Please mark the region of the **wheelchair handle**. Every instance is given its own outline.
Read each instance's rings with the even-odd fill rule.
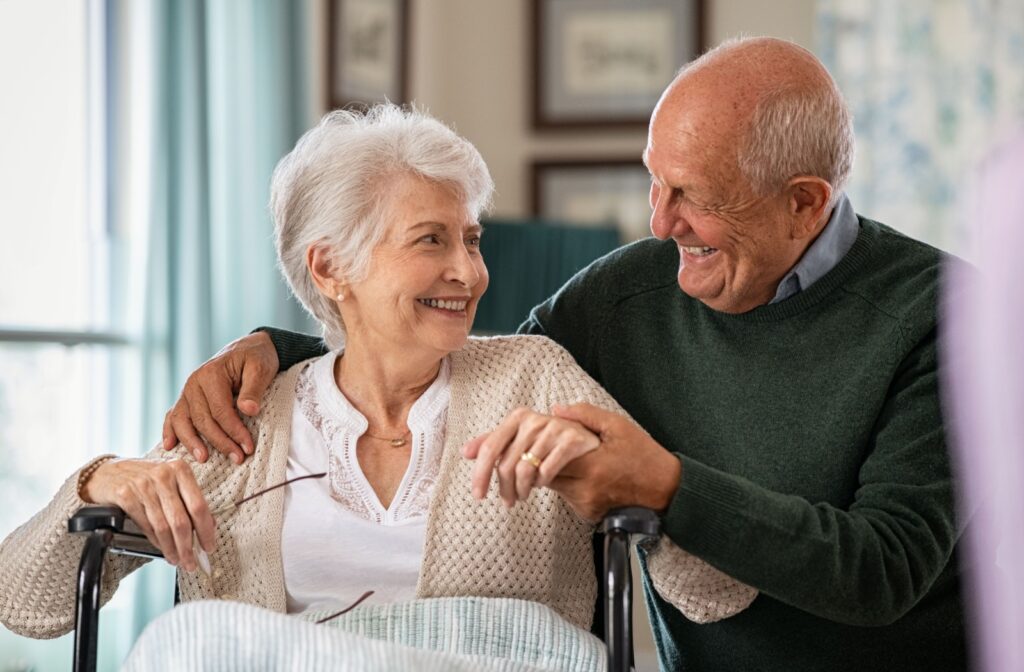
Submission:
[[[632,575],[630,561],[630,545],[633,534],[647,537],[659,535],[660,519],[654,511],[643,507],[624,507],[609,511],[602,523],[601,530],[605,535],[604,545],[606,566],[605,641],[608,648],[607,669],[611,672],[628,672],[633,666],[632,617]]]
[[[78,510],[68,521],[68,531],[73,534],[86,533],[101,529],[107,529],[117,533],[123,530],[126,515],[123,510],[115,506],[88,506]]]

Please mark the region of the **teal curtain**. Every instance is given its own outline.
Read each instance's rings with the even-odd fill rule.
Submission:
[[[275,165],[310,124],[309,95],[310,68],[304,53],[309,40],[308,3],[271,0],[157,0],[151,14],[154,79],[152,129],[151,202],[146,249],[142,368],[143,445],[152,445],[159,437],[163,417],[190,372],[226,343],[265,323],[306,331],[314,330],[277,271],[268,203],[270,178]],[[137,592],[136,631],[169,605],[173,584],[168,571]]]
[[[491,220],[483,222],[485,232],[482,238],[481,250],[490,274],[490,285],[479,305],[473,329],[478,333],[498,334],[513,333],[526,318],[532,308],[552,295],[574,274],[595,259],[618,247],[621,241],[618,228],[613,224],[601,227],[573,226],[540,220]]]

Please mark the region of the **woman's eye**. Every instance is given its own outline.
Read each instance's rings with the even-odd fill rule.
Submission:
[[[467,244],[473,247],[479,247],[481,243],[481,236],[476,235],[468,238],[467,240]]]
[[[436,234],[429,234],[421,238],[419,242],[424,242],[432,244],[440,244],[440,237]]]

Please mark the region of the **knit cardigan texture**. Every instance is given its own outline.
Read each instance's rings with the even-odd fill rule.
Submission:
[[[416,590],[417,597],[481,596],[525,599],[546,604],[575,626],[590,628],[596,596],[590,523],[578,518],[555,492],[541,488],[509,511],[502,505],[494,487],[482,503],[471,496],[470,479],[473,463],[463,458],[459,449],[467,440],[493,429],[509,412],[520,406],[546,412],[552,405],[587,402],[612,411],[622,411],[610,396],[584,372],[564,349],[544,337],[518,336],[470,340],[464,349],[451,354],[451,397],[442,462],[429,510],[423,561]],[[67,533],[67,519],[85,503],[78,495],[79,476],[92,462],[67,480],[50,504],[0,544],[0,622],[16,633],[39,638],[57,637],[74,625],[75,576],[84,540]],[[217,519],[216,550],[210,554],[213,574],[178,572],[181,600],[220,599],[240,601],[284,613],[286,603],[281,547],[284,489],[274,490]],[[298,375],[308,363],[299,363],[277,377],[263,398],[261,414],[247,421],[256,441],[255,454],[239,467],[214,450],[207,464],[195,463],[182,445],[167,453],[157,447],[146,459],[189,461],[211,509],[217,509],[284,480],[291,432],[290,424]],[[674,546],[667,549],[665,598],[693,621],[704,622],[729,616],[746,608],[757,593]],[[102,602],[109,600],[119,581],[144,561],[110,555],[103,573]]]

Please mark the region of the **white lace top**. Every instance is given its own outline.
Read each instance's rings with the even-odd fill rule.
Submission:
[[[368,421],[337,388],[333,368],[340,353],[330,353],[309,364],[297,380],[286,478],[327,471],[326,479],[300,481],[286,488],[282,537],[282,551],[288,612],[346,607],[367,590],[375,591],[369,602],[383,603],[413,599],[422,563],[428,508],[440,467],[450,395],[449,364],[445,358],[435,381],[413,405],[408,414],[411,448],[409,465],[390,506],[383,507],[360,467],[356,449],[357,440],[367,431]]]

